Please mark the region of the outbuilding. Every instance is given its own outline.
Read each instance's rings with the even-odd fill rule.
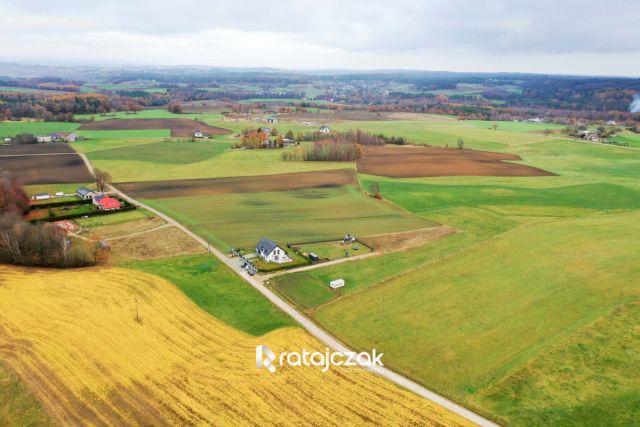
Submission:
[[[337,280],[333,280],[330,282],[330,286],[333,290],[334,289],[340,288],[345,286],[345,282],[344,279],[335,279]]]

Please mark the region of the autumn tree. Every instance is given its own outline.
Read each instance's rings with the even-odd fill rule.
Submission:
[[[93,171],[95,172],[96,185],[99,192],[103,193],[107,187],[111,184],[112,178],[109,172],[97,168]]]

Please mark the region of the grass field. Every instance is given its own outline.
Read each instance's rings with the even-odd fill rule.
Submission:
[[[70,132],[74,131],[79,127],[79,123],[55,122],[45,122],[23,121],[0,121],[0,137],[12,137],[21,133],[30,133],[36,135],[50,134],[56,132]]]
[[[61,425],[81,423],[126,425],[195,424],[237,424],[239,420],[287,425],[326,424],[338,419],[345,424],[388,424],[400,419],[412,424],[465,425],[461,420],[440,408],[367,372],[351,372],[340,367],[323,374],[318,368],[282,368],[274,374],[255,368],[255,345],[266,344],[276,352],[305,349],[324,351],[320,344],[298,328],[281,328],[259,338],[245,334],[208,315],[169,283],[155,276],[127,269],[89,269],[70,271],[30,271],[1,266],[0,313],[1,357],[35,393],[55,422]],[[309,402],[314,402],[314,411],[309,411]]]
[[[457,228],[463,232],[417,249],[275,278],[272,286],[297,304],[339,338],[357,348],[380,348],[387,351],[389,365],[424,384],[501,421],[512,425],[626,425],[638,416],[637,386],[626,378],[637,378],[637,352],[630,351],[637,339],[640,272],[634,260],[640,252],[638,223],[640,206],[640,153],[632,150],[550,139],[520,145],[514,142],[509,149],[524,157],[528,163],[559,174],[553,177],[516,178],[500,177],[455,177],[400,179],[360,176],[364,188],[377,181],[385,198],[414,213]],[[339,276],[348,282],[338,295],[328,289],[327,282]]]
[[[228,143],[215,141],[191,142],[168,142],[145,139],[134,145],[130,145],[114,139],[82,141],[73,145],[76,149],[87,154],[94,166],[109,171],[116,182],[126,182],[247,176],[339,169],[355,166],[351,163],[313,162],[290,162],[281,160],[281,150],[231,150]]]
[[[261,238],[269,238],[284,244],[288,242],[298,243],[342,238],[347,232],[359,236],[423,228],[433,224],[433,222],[410,215],[385,203],[363,195],[354,185],[335,188],[316,188],[276,192],[224,194],[205,196],[182,197],[145,200],[145,202],[175,218],[201,235],[212,240],[220,249],[253,247]]]
[[[256,336],[262,335],[278,328],[295,325],[292,320],[273,306],[245,281],[227,268],[219,261],[210,255],[180,257],[123,264],[128,268],[131,268],[160,276],[170,281],[183,291],[187,296],[208,313],[237,329]]]
[[[167,138],[171,137],[171,133],[169,129],[153,129],[151,130],[78,130],[77,134],[85,138],[92,139],[100,139],[119,138],[123,139],[136,138]]]
[[[637,215],[611,216],[526,225],[450,257],[394,279],[351,298],[340,300],[319,309],[315,319],[357,348],[380,348],[391,354],[389,365],[456,399],[486,410],[482,392],[505,380],[546,347],[565,342],[570,333],[581,329],[618,305],[639,298],[638,278],[640,271],[633,261],[640,248],[637,236],[640,231]],[[553,412],[554,403],[536,403]],[[604,385],[609,380],[603,376],[598,380]],[[515,408],[527,402],[512,402]],[[611,400],[614,396],[607,392],[603,396]],[[540,417],[535,424],[544,421],[543,412]]]

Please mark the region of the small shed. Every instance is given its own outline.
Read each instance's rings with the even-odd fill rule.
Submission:
[[[318,262],[319,260],[319,256],[315,253],[312,252],[308,254],[309,259],[313,262]]]
[[[345,286],[345,282],[344,279],[335,279],[337,280],[333,280],[330,282],[330,286],[333,290],[334,289],[340,288]]]
[[[32,199],[35,200],[46,200],[51,198],[51,195],[47,193],[40,193],[32,196]]]

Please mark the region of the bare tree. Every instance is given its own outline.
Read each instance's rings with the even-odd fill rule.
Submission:
[[[112,183],[112,178],[109,172],[95,168],[95,173],[96,185],[99,192],[104,193],[105,188],[106,188]]]

